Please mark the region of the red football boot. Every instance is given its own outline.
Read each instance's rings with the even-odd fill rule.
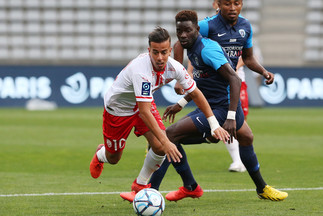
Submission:
[[[196,198],[198,198],[202,196],[203,195],[203,191],[201,187],[198,185],[196,189],[193,191],[191,191],[187,189],[184,187],[180,187],[178,191],[173,191],[168,193],[165,197],[167,200],[172,201],[177,201],[187,197]]]
[[[91,175],[93,178],[97,178],[101,175],[103,168],[104,163],[99,161],[96,154],[104,145],[105,144],[100,144],[97,149],[94,155],[90,164],[90,171]]]
[[[151,184],[145,185],[138,184],[135,179],[133,183],[132,184],[131,189],[132,191],[130,192],[126,192],[120,193],[121,198],[130,202],[133,202],[134,199],[136,194],[141,190],[146,188],[150,188],[151,186]]]

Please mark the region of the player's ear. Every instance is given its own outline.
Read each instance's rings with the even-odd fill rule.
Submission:
[[[172,51],[172,47],[170,47],[169,52],[169,56],[171,56]]]

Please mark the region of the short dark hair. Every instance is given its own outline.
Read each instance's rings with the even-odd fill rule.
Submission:
[[[191,21],[193,24],[198,25],[198,16],[196,12],[197,11],[189,10],[183,10],[179,12],[178,12],[176,16],[175,17],[176,24],[178,22],[188,21]]]
[[[169,42],[171,42],[171,38],[168,31],[165,29],[159,26],[158,26],[149,34],[148,38],[149,40],[149,44],[150,46],[151,42],[160,43],[165,42],[163,41],[169,40]]]

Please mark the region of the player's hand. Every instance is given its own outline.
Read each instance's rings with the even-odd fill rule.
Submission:
[[[185,93],[184,88],[179,84],[181,83],[177,82],[176,83],[174,87],[175,92],[179,95],[184,95]]]
[[[268,85],[272,84],[274,81],[274,74],[270,72],[266,71],[263,75],[266,80],[265,83]]]
[[[169,141],[165,146],[164,144],[164,153],[165,153],[167,158],[169,162],[173,161],[176,162],[180,162],[180,160],[182,157],[181,153],[178,150],[175,144],[174,144]]]
[[[176,102],[176,104],[169,106],[168,106],[164,112],[162,119],[163,120],[166,122],[167,120],[168,117],[169,119],[169,123],[173,123],[175,118],[176,113],[177,113],[182,110],[182,107],[178,104]]]
[[[231,119],[228,119],[224,122],[223,127],[230,135],[230,138],[228,142],[229,144],[233,142],[233,137],[237,139],[236,132],[236,121]]]
[[[228,141],[230,137],[230,135],[224,128],[220,127],[217,128],[217,129],[213,131],[212,135],[215,139],[223,141],[224,143]]]

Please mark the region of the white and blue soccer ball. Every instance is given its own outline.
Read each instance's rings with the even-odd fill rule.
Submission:
[[[165,208],[165,201],[163,197],[160,193],[160,192],[152,188],[145,188],[147,189],[143,189],[137,193],[134,199],[133,203],[133,207],[137,215],[144,216],[161,216]]]

